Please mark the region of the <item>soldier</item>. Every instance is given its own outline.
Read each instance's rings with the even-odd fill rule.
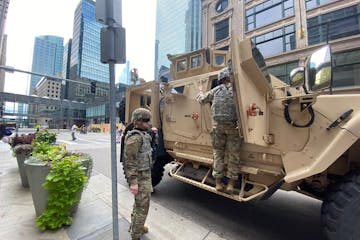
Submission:
[[[215,189],[218,191],[224,191],[221,181],[224,175],[229,179],[227,186],[225,190],[228,193],[232,195],[235,181],[238,179],[238,167],[240,160],[239,155],[240,147],[242,139],[239,134],[237,127],[237,119],[233,96],[232,84],[230,81],[230,75],[228,69],[223,69],[218,76],[218,86],[203,94],[202,87],[199,88],[200,91],[197,97],[197,101],[201,104],[212,103],[211,108],[212,112],[213,126],[211,133],[211,136],[213,148],[213,156],[214,160],[213,165],[213,170],[212,174],[215,179],[216,183]],[[225,161],[225,154],[227,154],[227,161]],[[226,174],[225,173],[225,169],[227,169]]]
[[[130,190],[134,195],[135,201],[133,207],[133,211],[131,215],[131,223],[129,231],[131,232],[131,236],[133,240],[139,240],[142,234],[147,233],[149,229],[144,224],[148,213],[150,201],[150,196],[152,191],[151,174],[152,155],[151,138],[147,131],[149,127],[151,116],[151,112],[144,108],[138,108],[133,111],[131,120],[134,125],[133,129],[127,132],[125,139],[125,172],[130,186]]]

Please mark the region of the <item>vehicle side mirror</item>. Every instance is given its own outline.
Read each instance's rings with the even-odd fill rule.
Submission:
[[[304,85],[305,81],[305,68],[303,67],[298,67],[294,69],[290,72],[290,86],[295,87],[301,86]]]
[[[332,73],[331,54],[330,46],[328,45],[321,48],[312,54],[307,64],[307,70],[308,74],[307,83],[309,90],[314,91],[329,88],[331,84]]]

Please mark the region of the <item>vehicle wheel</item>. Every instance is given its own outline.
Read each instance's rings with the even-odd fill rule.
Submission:
[[[154,187],[159,184],[162,179],[164,171],[164,167],[166,164],[170,162],[170,158],[169,158],[166,156],[160,156],[162,157],[158,157],[153,166],[151,170],[152,180],[152,186]],[[125,166],[125,160],[124,158],[122,162],[123,166],[123,173],[128,184],[130,182],[126,176],[126,170],[124,166]]]
[[[159,156],[153,165],[152,170],[152,186],[154,187],[159,184],[162,179],[164,172],[164,166],[171,161],[172,158],[168,155],[162,155],[164,156]]]
[[[360,239],[360,170],[346,175],[343,180],[331,187],[329,192],[323,202],[321,212],[321,218],[324,232],[327,239],[332,240],[339,239],[343,240]]]

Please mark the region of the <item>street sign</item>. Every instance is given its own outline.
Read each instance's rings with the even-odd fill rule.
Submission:
[[[126,62],[126,42],[125,29],[122,27],[105,27],[101,29],[101,62],[103,63],[107,63],[111,62],[118,63],[122,64]]]

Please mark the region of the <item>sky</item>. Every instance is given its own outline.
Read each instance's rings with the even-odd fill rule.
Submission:
[[[19,69],[27,71],[31,71],[32,58],[34,42],[36,36],[45,35],[53,35],[63,37],[65,43],[72,37],[74,12],[80,0],[11,0],[10,2],[5,29],[5,33],[8,37],[7,46],[7,58],[6,65]],[[156,0],[122,0],[122,18],[123,26],[126,30],[126,56],[130,63],[130,67],[134,67],[138,68],[140,77],[148,81],[153,80],[154,68],[155,25],[156,21]],[[5,80],[5,92],[24,94],[28,91],[30,75],[21,73],[6,73]],[[120,74],[124,66],[121,64],[116,64],[116,83]]]

